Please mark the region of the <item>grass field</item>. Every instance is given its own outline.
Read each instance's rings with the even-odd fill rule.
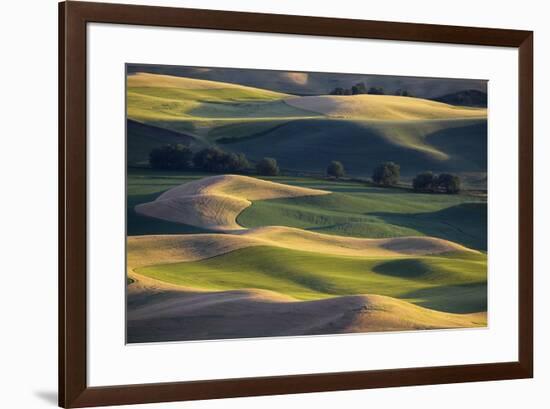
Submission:
[[[152,74],[139,73],[128,76],[128,119],[180,134],[198,148],[220,143],[224,149],[244,153],[252,160],[258,160],[265,156],[277,158],[281,166],[286,169],[322,173],[331,160],[342,160],[349,174],[363,177],[369,176],[381,157],[387,158],[400,163],[403,174],[408,176],[427,170],[463,173],[484,172],[486,168],[486,109],[458,107],[418,98],[370,95],[301,97],[234,84]],[[128,128],[128,138],[137,145],[130,148],[129,163],[138,164],[147,160],[147,149],[164,144],[168,138],[159,131],[148,130],[154,137],[145,142],[139,131]]]
[[[486,197],[487,137],[487,110],[449,105],[420,98],[378,95],[328,96],[300,96],[232,83],[137,72],[127,76],[127,230],[128,342],[139,342],[380,331],[486,326],[487,304],[487,201]],[[266,177],[146,169],[149,152],[156,147],[177,142],[189,146],[194,153],[207,146],[220,146],[224,151],[244,153],[253,165],[263,157],[276,157],[284,176]],[[467,189],[456,195],[415,193],[408,187],[412,176],[425,170],[460,174]],[[366,182],[374,167],[385,160],[399,163],[403,182],[399,187],[382,188]],[[343,161],[348,177],[339,180],[323,177],[327,165],[333,160]],[[308,77],[295,72],[297,81],[307,81]]]
[[[417,194],[405,189],[372,187],[356,182],[280,176],[263,178],[267,180],[294,186],[331,191],[329,195],[255,201],[238,216],[237,222],[244,227],[250,228],[268,225],[276,225],[301,228],[318,232],[347,236],[373,238],[429,235],[453,241],[478,250],[486,250],[486,230],[479,227],[486,225],[486,199],[465,195],[441,195]],[[135,205],[152,201],[164,191],[184,183],[210,176],[212,174],[185,172],[162,172],[143,169],[129,169],[128,176],[127,226],[129,235],[197,233],[206,230],[186,225],[173,223],[138,215],[134,210]]]
[[[457,172],[483,172],[486,168],[486,121],[481,119],[416,121],[405,122],[326,119],[298,119],[258,132],[250,132],[247,137],[241,124],[239,131],[241,136],[233,142],[223,145],[225,149],[242,152],[251,158],[260,158],[268,156],[277,158],[281,167],[285,169],[323,173],[330,160],[341,160],[349,174],[358,176],[369,177],[381,158],[387,158],[399,163],[403,174],[409,175],[428,170],[438,171],[443,170]],[[236,138],[231,132],[230,137]]]
[[[486,232],[478,227],[486,222],[486,204],[478,199],[469,197],[448,197],[434,198],[430,195],[398,192],[380,192],[381,189],[365,187],[359,192],[349,193],[335,193],[325,196],[270,200],[254,202],[252,206],[244,210],[237,219],[238,223],[246,227],[256,227],[268,224],[301,228],[325,233],[357,237],[368,237],[372,238],[426,235],[447,239],[478,250],[486,250]]]
[[[390,256],[363,251],[364,256],[331,254],[331,248],[319,241],[309,249],[308,244],[295,236],[302,230],[266,236],[246,233],[243,237],[247,242],[240,244],[232,234],[215,235],[194,227],[141,216],[133,213],[133,206],[154,199],[167,190],[185,183],[211,179],[210,175],[189,173],[159,172],[134,169],[129,172],[128,193],[129,201],[128,216],[135,234],[148,234],[151,240],[129,245],[129,256],[139,277],[145,277],[163,283],[210,292],[214,294],[245,289],[263,290],[302,301],[323,300],[360,294],[375,294],[405,301],[429,310],[417,310],[413,316],[416,321],[428,311],[458,314],[483,313],[487,307],[487,276],[486,235],[483,229],[486,204],[483,198],[466,195],[436,195],[416,194],[401,188],[385,189],[351,181],[337,181],[300,177],[274,177],[266,179],[283,185],[330,191],[330,194],[278,199],[256,200],[240,214],[237,220],[243,227],[284,226],[338,235],[331,244],[337,249],[344,237],[390,237],[431,236],[454,241],[483,252],[454,251],[438,255]],[[224,191],[251,197],[250,185],[228,185]],[[257,237],[261,240],[295,240],[288,248],[253,242]],[[173,241],[157,241],[152,234],[185,234]],[[178,242],[179,238],[198,231],[203,233],[200,240]],[[177,261],[187,257],[181,252],[188,252],[191,261]]]
[[[196,288],[219,291],[253,287],[273,291],[301,300],[310,300],[347,295],[372,293],[399,298],[427,307],[448,312],[463,313],[486,311],[486,298],[483,294],[486,281],[486,258],[483,254],[463,256],[458,253],[448,257],[403,258],[395,260],[339,256],[335,256],[270,247],[254,247],[237,250],[227,254],[199,261],[138,268],[137,273],[166,282]],[[443,304],[439,296],[443,287],[447,298]]]

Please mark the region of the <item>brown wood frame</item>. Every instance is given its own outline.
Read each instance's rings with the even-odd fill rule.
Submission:
[[[69,1],[59,4],[59,405],[63,407],[80,407],[283,394],[478,381],[529,378],[533,376],[533,32],[527,31],[341,19],[143,6]],[[512,47],[519,49],[519,264],[519,361],[513,362],[300,375],[100,387],[87,387],[86,304],[86,198],[87,194],[86,177],[86,26],[89,22],[211,29],[324,36]]]

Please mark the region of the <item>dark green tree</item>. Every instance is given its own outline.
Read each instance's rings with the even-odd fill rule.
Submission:
[[[192,168],[192,160],[193,154],[190,148],[181,144],[177,144],[175,145],[167,145],[151,150],[149,157],[149,163],[152,169],[173,170],[186,170]]]
[[[432,172],[424,172],[417,175],[413,180],[413,189],[418,192],[433,192],[436,187],[435,184],[436,179]]]
[[[395,93],[396,96],[406,96],[410,97],[414,96],[407,90],[405,89],[398,89]]]
[[[221,166],[225,172],[241,173],[247,170],[250,166],[250,165],[246,157],[243,153],[229,153],[223,155],[221,159],[222,163]]]
[[[250,167],[250,165],[245,155],[241,153],[228,153],[216,147],[208,147],[196,153],[193,158],[193,161],[196,168],[210,172],[228,172],[239,173],[244,171]]]
[[[375,168],[372,176],[372,180],[377,184],[383,186],[390,186],[395,185],[398,183],[400,176],[400,166],[393,162],[386,162],[379,165]]]
[[[338,161],[332,161],[328,166],[326,172],[328,176],[330,176],[338,178],[345,176],[345,171],[344,167],[342,163]]]
[[[368,94],[377,95],[384,95],[385,93],[383,88],[381,87],[370,87],[368,90]]]
[[[193,158],[193,162],[196,168],[210,172],[219,172],[224,170],[224,157],[225,153],[220,149],[216,147],[209,147],[199,151],[195,154]]]
[[[362,82],[360,82],[353,86],[352,85],[351,92],[354,95],[367,94],[368,91],[367,90],[366,85]]]
[[[459,176],[446,173],[441,173],[437,178],[435,182],[439,191],[450,194],[456,194],[460,192],[461,188],[461,181]]]
[[[268,158],[266,157],[259,161],[256,165],[256,170],[259,175],[270,176],[277,176],[280,172],[276,159],[272,158]]]

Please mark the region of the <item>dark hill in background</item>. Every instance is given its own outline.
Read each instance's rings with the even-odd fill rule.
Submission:
[[[248,69],[189,67],[138,64],[127,64],[127,73],[145,72],[225,82],[256,87],[270,90],[298,95],[322,95],[327,94],[337,87],[348,88],[360,82],[364,82],[367,88],[374,87],[382,87],[386,94],[394,94],[399,90],[405,90],[417,97],[433,99],[440,96],[459,92],[465,90],[473,90],[485,93],[487,89],[487,82],[483,80],[414,77],[359,74],[348,74],[312,72],[311,73]]]
[[[431,98],[432,100],[449,104],[454,105],[466,106],[475,107],[487,107],[487,93],[478,90],[472,89],[460,91],[448,94],[433,98]]]

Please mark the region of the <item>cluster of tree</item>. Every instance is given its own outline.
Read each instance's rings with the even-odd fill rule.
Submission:
[[[368,94],[375,95],[385,95],[385,92],[383,88],[381,87],[370,87],[368,91]]]
[[[152,150],[149,155],[149,163],[152,168],[166,170],[182,170],[197,169],[214,172],[229,172],[238,173],[246,171],[250,165],[245,155],[241,153],[227,153],[218,148],[214,147],[206,148],[194,154],[188,146],[178,144],[174,145],[166,145]]]
[[[183,170],[192,168],[193,153],[189,147],[181,144],[177,144],[175,145],[168,145],[153,149],[149,155],[149,162],[151,167],[155,169],[172,170]]]
[[[353,85],[350,89],[346,88],[338,87],[333,89],[330,93],[332,95],[350,95],[367,94],[367,90],[366,86],[363,82]]]
[[[195,168],[209,172],[216,172],[220,173],[224,172],[239,173],[243,172],[250,168],[250,164],[244,154],[240,153],[228,153],[216,147],[209,147],[197,152],[193,157],[193,161]]]
[[[417,175],[413,180],[413,189],[418,192],[440,193],[455,194],[459,193],[461,188],[461,181],[459,176],[446,173],[435,175],[431,172],[425,172]]]
[[[404,89],[397,89],[395,93],[396,96],[400,96],[413,97],[413,93],[412,95],[408,90]]]
[[[277,163],[276,159],[272,158],[265,157],[256,164],[256,172],[258,175],[271,176],[276,176],[280,174],[280,170]]]
[[[223,173],[227,172],[234,173],[241,173],[247,171],[251,166],[245,155],[241,153],[228,153],[216,147],[209,147],[201,150],[194,154],[189,147],[181,144],[175,144],[153,149],[150,153],[149,158],[150,166],[155,169],[170,170],[182,170],[197,169],[210,172]],[[445,173],[435,175],[431,172],[425,172],[417,175],[413,180],[413,189],[418,192],[442,193],[455,194],[460,192],[461,186],[461,179],[456,175]],[[399,182],[400,174],[400,166],[393,162],[383,162],[375,168],[372,175],[373,182],[381,186],[394,186]],[[281,173],[276,159],[266,157],[256,163],[255,167],[257,175],[270,176],[276,176]],[[327,176],[338,178],[344,177],[346,173],[343,164],[339,161],[331,161],[326,170]]]
[[[384,186],[392,186],[397,184],[399,180],[400,176],[400,166],[393,162],[384,162],[376,167],[373,172],[372,178],[373,182],[379,185]]]
[[[333,89],[330,93],[330,95],[354,95],[367,94],[380,95],[384,95],[384,90],[380,87],[371,87],[367,89],[365,83],[361,82],[354,85],[350,88],[346,88],[338,87]]]
[[[226,152],[216,147],[209,147],[199,151],[194,154],[188,146],[178,144],[174,145],[166,145],[152,150],[149,155],[149,163],[152,168],[164,170],[187,170],[194,169],[218,173],[242,173],[249,170],[251,166],[245,155],[241,153],[234,153]],[[264,158],[255,165],[257,174],[267,176],[276,176],[280,174],[280,170],[276,159],[272,158]]]

